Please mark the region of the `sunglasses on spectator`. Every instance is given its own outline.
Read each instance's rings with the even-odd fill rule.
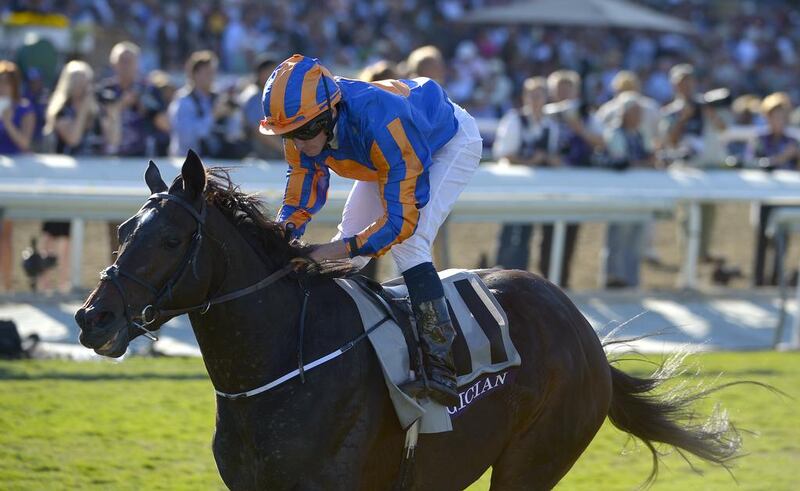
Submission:
[[[283,135],[283,138],[289,139],[308,140],[315,138],[318,134],[326,128],[328,121],[327,117],[323,118],[318,117],[297,129]]]

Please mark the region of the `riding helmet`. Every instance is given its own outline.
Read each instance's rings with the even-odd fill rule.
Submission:
[[[320,64],[318,59],[295,54],[277,66],[265,84],[262,95],[262,103],[265,117],[260,124],[260,133],[270,135],[281,135],[297,129],[333,107],[342,97],[340,89],[329,70]]]

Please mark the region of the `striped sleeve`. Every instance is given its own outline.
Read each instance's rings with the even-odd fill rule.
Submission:
[[[427,204],[429,196],[429,184],[428,173],[425,169],[429,167],[431,155],[427,144],[411,122],[398,117],[390,122],[387,126],[376,131],[370,150],[370,159],[377,170],[380,195],[384,210],[383,216],[354,237],[344,239],[351,257],[362,255],[382,256],[394,245],[406,240],[415,232],[420,214],[419,210]]]
[[[306,224],[310,221],[313,214],[320,210],[326,201],[329,183],[329,171],[327,167],[318,165],[311,159],[301,155],[291,140],[285,140],[284,145],[285,156],[289,166],[287,173],[287,182],[282,206],[278,213],[277,220],[282,223],[292,223],[295,227],[295,236],[300,237],[304,232]]]

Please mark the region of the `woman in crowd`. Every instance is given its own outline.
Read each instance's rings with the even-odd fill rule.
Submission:
[[[750,162],[766,170],[780,169],[797,170],[800,159],[800,143],[785,132],[792,109],[792,105],[789,96],[785,93],[779,92],[766,96],[761,105],[761,113],[766,118],[768,127],[752,142],[747,152],[747,157]],[[783,251],[774,250],[774,259],[771,264],[769,278],[765,277],[766,262],[768,250],[772,246],[765,233],[768,222],[769,216],[774,206],[761,205],[759,215],[759,224],[757,232],[754,271],[754,286],[777,285],[781,272],[781,261],[780,252],[784,252],[788,246],[788,235],[782,235]]]
[[[61,73],[47,108],[46,117],[45,134],[54,136],[55,142],[55,153],[70,155],[95,155],[103,153],[105,142],[112,128],[111,124],[102,124],[99,105],[93,87],[94,72],[86,62],[74,60],[67,63]]]
[[[16,63],[0,59],[0,155],[13,155],[30,150],[36,123],[33,107],[28,100],[22,97],[21,75]],[[12,288],[12,221],[3,219],[3,214],[0,208],[0,289],[10,292]]]
[[[758,126],[763,125],[763,120],[760,115],[761,98],[753,94],[744,94],[733,100],[731,107],[732,125],[737,127]],[[741,166],[745,165],[748,158],[747,152],[751,145],[749,136],[741,136],[735,135],[734,137],[727,139],[726,148],[727,157],[725,162],[729,165]]]
[[[100,108],[93,87],[94,72],[86,62],[74,60],[67,63],[62,70],[46,111],[45,135],[49,136],[55,141],[55,153],[70,155],[94,155],[103,153],[107,141],[116,141],[118,136],[111,133],[120,125],[112,123],[113,113],[105,121],[101,121]],[[69,250],[70,222],[45,222],[42,229],[43,233],[42,250],[47,254],[56,254],[58,261],[55,274],[58,288],[62,291],[69,291]],[[46,273],[41,280],[40,290],[53,290],[50,275]]]
[[[653,167],[655,162],[652,141],[642,128],[643,108],[638,95],[634,92],[624,92],[618,96],[619,104],[619,112],[605,135],[606,147],[611,167],[618,170]],[[631,223],[609,223],[607,231],[607,258],[606,269],[607,275],[606,288],[629,288],[638,287],[640,282],[639,272],[644,242],[645,224],[633,222]]]

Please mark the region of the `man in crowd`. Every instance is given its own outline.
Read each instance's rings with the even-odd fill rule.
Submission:
[[[714,107],[710,104],[700,103],[696,89],[696,80],[693,66],[688,64],[679,64],[672,68],[669,75],[675,94],[674,100],[662,109],[662,118],[660,131],[667,161],[681,161],[690,166],[705,168],[721,166],[725,157],[720,135],[726,126]],[[715,205],[702,205],[701,210],[702,230],[700,240],[700,258],[705,262],[715,261],[710,252],[710,238],[715,218]],[[689,220],[683,219],[684,233]]]
[[[552,119],[544,114],[544,106],[547,101],[547,93],[546,80],[542,77],[532,77],[524,81],[522,97],[523,104],[520,110],[513,109],[506,113],[499,122],[493,146],[493,158],[516,165],[535,166],[548,166],[552,164],[556,153],[557,129]],[[530,243],[533,233],[533,225],[524,223],[503,224],[500,235],[496,263],[504,268],[527,270],[530,253]]]
[[[109,153],[122,156],[149,156],[163,155],[158,149],[164,150],[164,138],[169,132],[169,121],[166,114],[166,103],[161,99],[159,91],[140,78],[139,69],[140,48],[136,44],[126,41],[115,44],[110,53],[109,61],[114,73],[112,77],[101,82],[98,92],[98,99],[107,115],[113,115],[112,121],[119,127],[114,131],[116,142],[108,142]]]
[[[255,83],[246,87],[239,97],[239,103],[243,111],[245,126],[245,134],[251,145],[251,150],[254,156],[265,160],[283,158],[283,144],[282,139],[273,135],[263,135],[258,130],[260,121],[263,117],[263,111],[261,103],[263,87],[272,72],[278,64],[278,60],[268,54],[258,60],[254,68]]]
[[[446,66],[443,56],[439,49],[434,46],[428,45],[416,49],[409,54],[406,63],[409,78],[420,77],[426,77],[431,79],[442,85],[445,83],[446,73]]]
[[[581,98],[581,79],[577,72],[569,70],[559,70],[550,74],[547,79],[548,92],[555,102],[546,106],[545,112],[553,118],[558,133],[556,147],[557,156],[554,161],[557,165],[564,165],[574,167],[587,167],[592,165],[595,150],[603,148],[603,140],[599,130]],[[566,228],[565,248],[561,266],[562,278],[561,284],[566,288],[569,284],[571,266],[577,240],[578,224],[568,224]],[[550,269],[550,256],[553,238],[553,225],[544,225],[543,236],[539,265],[541,273],[547,277]]]
[[[702,103],[698,97],[694,67],[688,64],[679,64],[670,69],[670,78],[675,96],[673,101],[662,109],[662,138],[673,159],[681,159],[694,166],[701,167],[719,167],[725,155],[719,137],[720,132],[725,130],[726,125],[713,105]]]
[[[216,96],[212,91],[218,67],[218,59],[213,52],[205,50],[192,53],[186,64],[187,84],[177,92],[169,108],[170,121],[172,129],[170,147],[170,154],[176,156],[184,155],[191,148],[204,156],[217,157],[223,153],[224,141],[216,130],[216,122],[232,114],[232,109],[227,100]]]
[[[166,104],[157,89],[140,79],[139,68],[140,48],[134,43],[126,41],[115,44],[110,53],[109,62],[115,75],[101,82],[98,91],[98,99],[108,123],[114,127],[109,130],[110,140],[106,142],[106,148],[109,154],[129,157],[134,156],[149,157],[165,155],[169,132],[169,121],[166,114]],[[117,228],[120,222],[108,222],[108,234],[112,252],[117,248]]]

